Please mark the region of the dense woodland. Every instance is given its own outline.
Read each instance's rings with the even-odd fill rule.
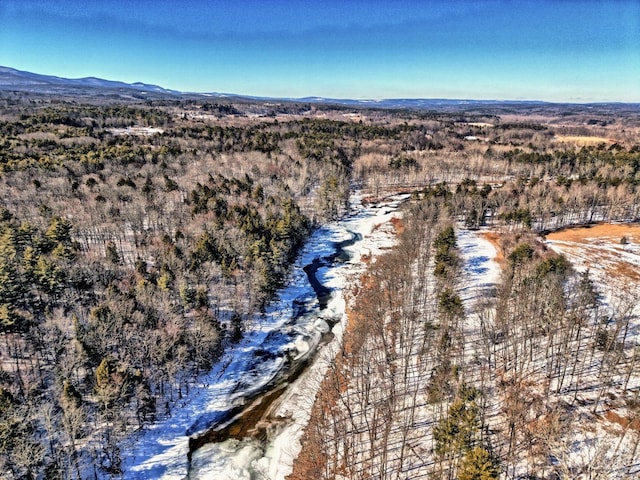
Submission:
[[[313,227],[346,214],[350,191],[362,188],[372,199],[396,191],[413,192],[412,216],[399,253],[371,273],[375,285],[400,284],[397,293],[413,300],[386,298],[399,327],[393,334],[424,339],[422,345],[407,344],[408,350],[429,348],[435,363],[427,380],[430,400],[440,407],[435,437],[439,471],[451,465],[463,472],[470,454],[493,460],[494,450],[483,439],[482,385],[461,384],[456,362],[463,311],[455,286],[460,262],[455,250],[455,222],[474,228],[489,224],[515,236],[598,220],[637,220],[640,216],[640,152],[638,112],[570,108],[545,112],[503,111],[412,112],[397,110],[362,110],[333,106],[190,100],[127,101],[79,99],[5,93],[0,99],[0,468],[7,478],[82,478],[121,474],[121,442],[127,435],[168,414],[201,372],[208,370],[225,349],[242,338],[244,326],[286,280],[289,266]],[[539,253],[533,242],[517,240],[498,296],[496,317],[486,329],[511,340],[487,352],[493,365],[515,373],[498,386],[508,394],[527,373],[526,364],[511,359],[522,348],[531,348],[533,338],[550,334],[538,325],[520,324],[554,306],[538,302],[538,294],[557,301],[562,328],[553,333],[563,339],[548,368],[563,372],[562,380],[548,383],[550,391],[580,382],[579,369],[557,359],[571,358],[572,336],[591,303],[566,300],[563,285],[583,282],[558,258]],[[602,356],[603,368],[613,368],[613,350],[598,330],[599,345],[591,354]],[[514,463],[521,440],[515,433],[495,453]],[[462,408],[466,413],[464,435],[451,442],[447,430]],[[401,258],[412,258],[416,269],[430,273],[419,283]],[[356,350],[366,345],[364,332],[359,346],[357,335],[343,348]],[[412,383],[393,387],[405,389],[399,399],[424,386]],[[361,313],[371,319],[390,315],[381,305],[379,312]],[[386,287],[369,291],[373,298],[385,298]],[[364,365],[348,365],[364,381]],[[337,469],[326,463],[327,479]],[[405,355],[407,372],[414,352]],[[581,135],[604,140],[583,142]],[[347,451],[337,448],[334,462]],[[386,335],[382,317],[378,334]],[[387,402],[381,418],[394,406]],[[426,316],[428,323],[412,321]]]

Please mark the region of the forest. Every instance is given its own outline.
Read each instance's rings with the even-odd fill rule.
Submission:
[[[544,244],[541,234],[596,222],[634,223],[640,219],[640,111],[607,105],[594,108],[576,106],[464,108],[454,111],[419,111],[220,99],[110,100],[4,92],[0,98],[0,470],[7,479],[120,478],[123,472],[123,440],[167,416],[226,350],[242,340],[248,318],[267,307],[275,292],[287,282],[290,266],[313,230],[348,213],[350,195],[358,190],[372,203],[392,193],[409,193],[396,247],[373,263],[350,294],[348,333],[318,393],[302,449],[326,454],[298,461],[291,478],[413,478],[410,467],[426,471],[424,478],[622,478],[639,472],[638,314],[634,300],[606,311],[594,280]],[[504,260],[492,299],[472,310],[463,293],[465,258],[458,245],[460,231],[475,232],[491,229]],[[570,442],[563,434],[575,422],[591,422],[605,401],[625,404],[624,430],[580,466],[569,462]],[[596,393],[587,406],[594,416],[578,419],[586,388]]]

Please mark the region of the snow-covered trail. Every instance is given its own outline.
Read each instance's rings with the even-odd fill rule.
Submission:
[[[489,317],[493,317],[495,308],[495,289],[500,280],[501,268],[496,260],[497,254],[495,246],[484,236],[482,230],[470,230],[459,228],[457,232],[457,247],[461,254],[463,262],[462,273],[459,285],[459,293],[465,309],[465,319],[462,328],[462,333],[464,341],[463,364],[466,374],[470,380],[478,375],[479,369],[485,367],[486,353],[484,349],[484,334],[483,329],[488,327],[482,323]]]
[[[497,252],[495,247],[488,239],[483,236],[483,230],[474,230],[458,229],[457,234],[457,247],[461,254],[463,261],[462,276],[459,287],[459,291],[465,310],[465,319],[462,328],[464,344],[462,368],[468,383],[484,390],[487,395],[485,406],[488,410],[488,416],[496,418],[498,406],[494,393],[494,386],[487,377],[486,372],[490,369],[485,344],[486,329],[490,327],[484,323],[495,315],[495,308],[496,288],[500,281],[501,267],[497,261]]]
[[[482,231],[461,229],[457,229],[457,246],[463,260],[462,277],[459,284],[459,293],[465,309],[465,319],[462,328],[462,333],[464,340],[463,365],[469,378],[475,377],[482,363],[480,360],[486,355],[482,347],[484,344],[483,335],[483,317],[494,314],[495,302],[495,289],[500,280],[501,270],[500,265],[496,262],[497,252],[495,246],[483,236]]]
[[[140,434],[133,437],[123,449],[125,479],[181,479],[186,478],[236,479],[251,478],[258,470],[269,479],[285,478],[299,449],[298,440],[307,421],[323,367],[334,349],[331,343],[323,347],[310,368],[287,389],[274,413],[282,419],[264,446],[255,441],[230,440],[204,447],[194,453],[191,464],[188,459],[189,436],[203,432],[220,418],[224,418],[232,407],[243,404],[247,398],[273,384],[286,368],[289,360],[300,360],[313,355],[329,325],[334,323],[334,342],[339,341],[345,318],[345,307],[342,289],[366,268],[360,256],[375,256],[394,244],[393,229],[389,222],[406,196],[398,196],[375,205],[363,206],[356,196],[352,202],[352,214],[315,232],[303,249],[293,268],[288,285],[279,292],[265,314],[257,315],[246,331],[242,342],[230,348],[211,371],[199,379],[199,386],[192,389],[183,404],[172,411],[171,417],[150,427]],[[320,309],[313,289],[303,268],[317,258],[327,257],[334,253],[336,244],[350,238],[357,234],[358,241],[346,248],[351,258],[346,262],[320,268],[316,273],[318,280],[334,292],[325,309]],[[297,309],[304,303],[306,313],[300,316]]]
[[[496,261],[497,252],[493,244],[482,236],[482,231],[472,231],[460,228],[457,232],[457,247],[461,253],[463,260],[463,277],[460,291],[467,313],[473,313],[476,309],[478,300],[493,296],[492,290],[498,283],[501,271],[500,267]]]

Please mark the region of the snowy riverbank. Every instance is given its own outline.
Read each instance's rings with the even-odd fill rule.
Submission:
[[[363,206],[357,198],[353,202],[351,215],[322,228],[314,233],[296,261],[287,287],[280,290],[265,314],[256,316],[241,342],[226,352],[211,372],[201,378],[197,388],[193,388],[184,403],[174,410],[171,417],[150,427],[132,439],[125,449],[125,478],[135,479],[148,478],[181,479],[188,475],[192,478],[238,479],[251,477],[253,471],[261,471],[271,479],[285,478],[299,449],[298,439],[308,419],[309,410],[322,374],[323,365],[331,356],[332,344],[326,345],[311,367],[286,390],[272,413],[283,420],[273,428],[266,445],[253,441],[232,440],[207,446],[194,453],[191,464],[188,460],[188,431],[192,434],[205,428],[214,419],[243,401],[247,395],[272,383],[280,373],[287,358],[300,358],[313,353],[330,323],[337,323],[334,329],[335,341],[339,341],[344,319],[344,298],[341,291],[365,268],[360,256],[375,256],[394,244],[393,230],[389,222],[404,197],[396,197],[376,205]],[[320,268],[316,275],[323,285],[334,291],[325,310],[319,310],[312,286],[302,269],[316,258],[332,255],[335,244],[351,237],[353,233],[359,234],[360,240],[347,248],[351,260]],[[296,317],[295,311],[300,302],[306,302],[308,313]],[[267,350],[264,361],[255,362],[256,352]]]

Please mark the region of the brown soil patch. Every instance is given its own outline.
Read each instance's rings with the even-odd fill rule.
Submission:
[[[621,416],[614,411],[608,410],[603,416],[610,422],[615,423],[620,425],[624,428],[630,428],[637,431],[640,431],[640,419],[629,420],[629,418]]]
[[[372,295],[376,295],[379,290],[378,281],[375,276],[368,273],[365,273],[360,276],[360,281],[350,292],[346,308],[347,320],[346,329],[343,338],[343,351],[345,355],[353,355],[360,350],[366,337],[363,330],[366,330],[368,319],[360,310],[359,302],[366,301],[366,299]]]
[[[614,243],[620,243],[621,238],[626,237],[629,242],[640,243],[640,225],[636,224],[609,224],[604,223],[586,227],[571,228],[550,233],[545,238],[552,240],[586,243],[590,240],[599,239],[610,241]]]
[[[393,217],[390,221],[394,228],[396,236],[397,235],[401,235],[404,231],[405,229],[403,221],[399,218]]]
[[[632,266],[627,263],[621,263],[616,264],[615,268],[613,269],[616,276],[624,276],[631,279],[636,281],[640,281],[640,273],[636,267]]]
[[[487,240],[495,247],[496,251],[495,261],[502,267],[504,266],[505,262],[504,251],[501,243],[499,234],[495,232],[484,232],[480,235]]]

